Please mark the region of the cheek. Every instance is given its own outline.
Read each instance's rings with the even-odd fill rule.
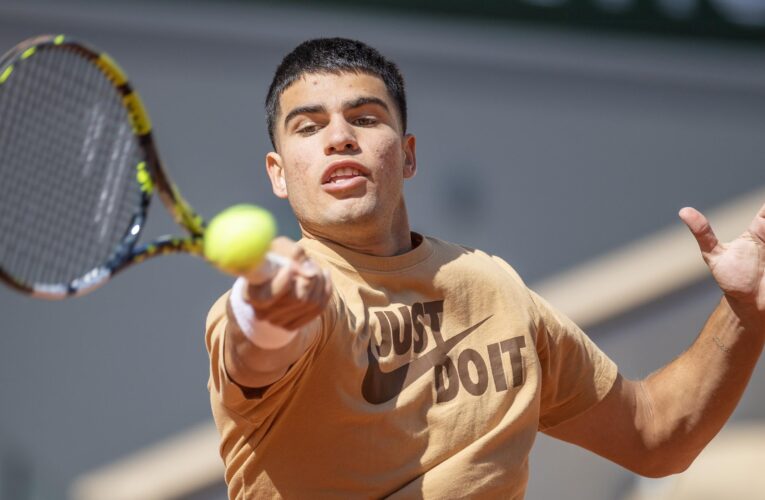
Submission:
[[[284,158],[286,166],[285,171],[285,176],[288,186],[294,189],[299,187],[307,182],[308,173],[310,164],[308,158],[298,154]]]
[[[387,167],[385,171],[399,170],[403,162],[403,153],[400,140],[397,136],[387,138],[377,143],[375,150],[375,157],[382,159],[383,166]]]

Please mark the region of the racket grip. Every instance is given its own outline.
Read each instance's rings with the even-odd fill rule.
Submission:
[[[263,283],[273,278],[276,273],[283,267],[290,265],[290,260],[278,254],[268,252],[263,260],[258,267],[247,272],[244,277],[249,283],[255,285]]]

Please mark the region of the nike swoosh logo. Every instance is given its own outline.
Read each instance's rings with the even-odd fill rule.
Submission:
[[[403,389],[410,385],[434,367],[445,362],[448,352],[466,337],[493,316],[491,315],[476,324],[457,334],[432,349],[427,353],[389,372],[383,372],[380,367],[379,361],[372,352],[372,340],[371,338],[367,350],[368,361],[369,365],[362,382],[362,395],[367,402],[378,405],[389,401],[399,395]]]

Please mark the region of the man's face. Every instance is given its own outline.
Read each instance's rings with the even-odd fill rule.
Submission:
[[[381,78],[363,73],[344,72],[339,74],[305,74],[282,93],[274,130],[277,152],[268,153],[266,160],[275,195],[288,199],[300,223],[309,233],[343,242],[338,231],[388,231],[405,213],[403,198],[403,180],[415,174],[415,141],[413,136],[404,136],[398,112]]]

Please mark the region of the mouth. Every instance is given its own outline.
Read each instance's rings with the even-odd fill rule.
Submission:
[[[339,186],[353,183],[354,179],[361,177],[366,178],[369,173],[368,169],[359,163],[354,161],[349,161],[346,160],[338,162],[332,163],[325,171],[322,177],[322,184],[326,186]]]

